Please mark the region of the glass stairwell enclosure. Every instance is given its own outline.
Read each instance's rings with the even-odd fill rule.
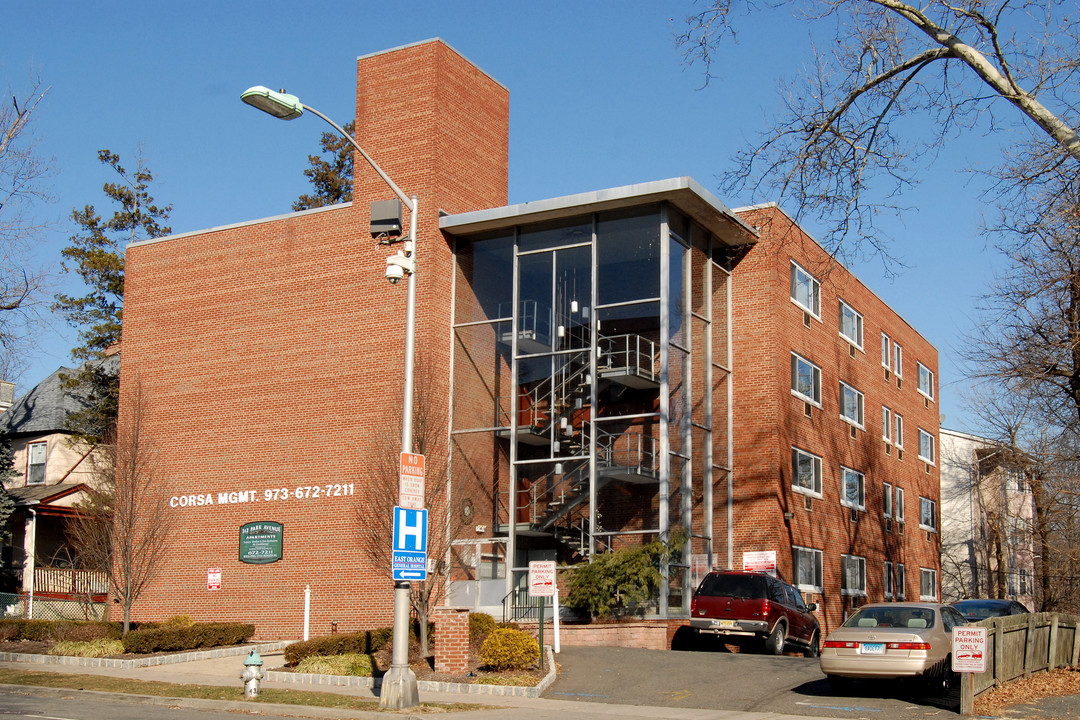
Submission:
[[[688,538],[661,570],[666,581],[645,613],[663,616],[688,614],[693,581],[692,557],[706,568],[713,566],[713,482],[724,473],[713,462],[715,441],[726,442],[726,429],[714,437],[713,422],[718,393],[722,420],[727,421],[726,342],[715,343],[714,312],[725,313],[723,293],[713,290],[710,236],[666,202],[636,208],[590,214],[456,238],[451,472],[455,511],[469,515],[457,539],[450,601],[490,609],[523,588],[529,560],[555,560],[564,565],[585,562],[597,554],[674,536]],[[507,566],[498,573],[483,558],[502,558]],[[718,344],[726,355],[714,360]]]

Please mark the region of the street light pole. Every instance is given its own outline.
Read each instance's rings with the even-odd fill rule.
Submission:
[[[407,288],[401,448],[401,453],[411,453],[413,449],[412,429],[413,425],[415,337],[416,311],[416,261],[418,206],[418,196],[407,196],[352,137],[331,119],[317,110],[300,102],[296,96],[270,90],[263,86],[255,86],[242,93],[241,99],[246,103],[280,119],[291,120],[301,116],[305,109],[324,120],[349,142],[409,210],[410,226],[404,252],[408,260],[405,266],[408,277]],[[403,709],[419,705],[417,680],[408,663],[408,652],[410,601],[410,582],[396,580],[394,594],[392,656],[392,666],[383,678],[380,694],[380,709]]]

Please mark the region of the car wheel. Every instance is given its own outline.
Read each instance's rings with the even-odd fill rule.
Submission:
[[[926,677],[927,682],[926,687],[929,695],[933,697],[945,697],[948,693],[953,684],[953,674],[950,660],[951,656],[947,656],[940,665],[929,672]]]
[[[765,641],[764,645],[765,653],[773,655],[782,655],[784,650],[785,642],[786,629],[783,622],[778,622]]]
[[[808,658],[817,658],[820,654],[820,636],[818,632],[814,631],[807,647],[804,651],[804,656]]]

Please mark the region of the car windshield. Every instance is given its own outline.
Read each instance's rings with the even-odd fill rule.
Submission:
[[[698,595],[731,597],[738,598],[761,598],[765,597],[763,578],[757,576],[736,574],[710,574],[705,577],[698,591]]]
[[[892,627],[912,629],[923,629],[933,627],[935,622],[935,614],[932,608],[926,607],[867,607],[861,609],[843,623],[843,627],[850,628],[885,627]]]
[[[965,601],[954,604],[954,607],[969,618],[982,619],[1008,614],[1008,605],[1004,603],[977,601]]]

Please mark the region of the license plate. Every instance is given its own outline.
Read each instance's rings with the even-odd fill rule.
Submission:
[[[862,643],[860,646],[860,654],[877,655],[883,655],[885,651],[885,643]]]
[[[714,627],[716,627],[728,629],[736,627],[736,623],[734,620],[726,619],[716,620],[713,623]]]

